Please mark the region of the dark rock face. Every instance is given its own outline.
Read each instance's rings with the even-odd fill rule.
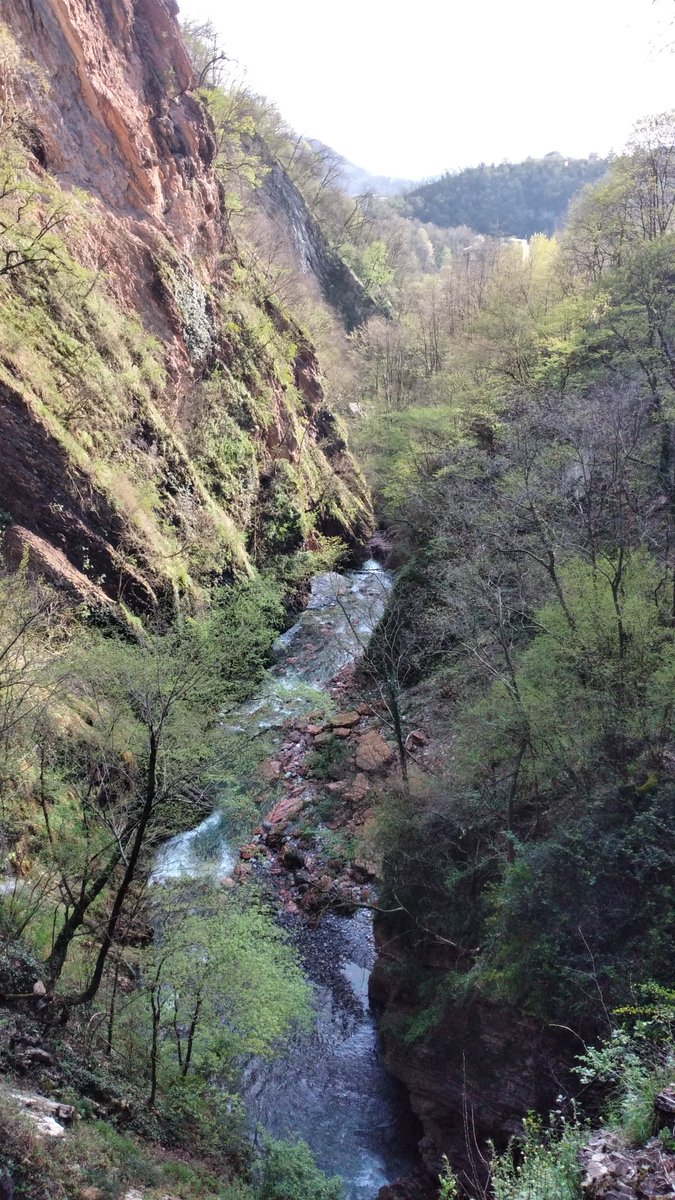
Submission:
[[[529,1110],[548,1111],[570,1082],[569,1071],[579,1047],[569,1033],[508,1008],[475,997],[464,1003],[449,1003],[429,1031],[409,1044],[393,1031],[419,1015],[420,1000],[416,989],[401,981],[400,962],[393,961],[391,946],[400,954],[389,926],[385,934],[380,924],[378,935],[381,953],[370,981],[371,1001],[380,1014],[386,1067],[408,1087],[412,1108],[425,1133],[420,1148],[427,1168],[435,1174],[440,1170],[443,1153],[462,1169],[477,1149],[483,1152],[488,1138],[502,1146],[511,1135],[522,1133],[522,1119]],[[425,952],[417,948],[416,966],[431,981],[435,974],[454,965],[441,948],[428,955],[435,964],[424,967]]]
[[[316,278],[326,301],[340,313],[347,329],[351,330],[379,311],[377,306],[351,268],[329,248],[320,226],[312,216],[302,195],[280,163],[269,156],[261,143],[255,146],[268,167],[258,198],[263,208],[274,220],[283,222],[286,234],[294,249],[304,272]]]

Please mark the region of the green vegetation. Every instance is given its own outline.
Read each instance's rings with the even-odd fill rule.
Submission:
[[[411,942],[410,987],[421,987],[412,1035],[429,1039],[448,1006],[475,995],[508,1003],[592,1038],[605,1022],[604,1007],[630,1003],[633,986],[644,980],[671,987],[675,932],[671,868],[674,844],[672,759],[675,680],[673,541],[675,434],[673,395],[673,114],[664,114],[638,127],[628,154],[611,162],[607,178],[578,198],[559,238],[534,237],[528,250],[486,242],[446,261],[435,275],[409,280],[402,319],[390,329],[375,321],[360,334],[367,365],[360,439],[371,466],[384,518],[400,531],[398,553],[406,559],[388,619],[394,658],[427,701],[439,739],[445,726],[451,750],[435,777],[411,772],[408,796],[393,793],[382,807],[378,829],[385,853],[387,899],[401,906]],[[415,981],[421,929],[428,944],[456,946],[458,963],[435,982]]]
[[[581,1080],[610,1088],[610,1120],[636,1143],[653,1133],[652,1096],[672,1072],[675,620],[675,178],[673,113],[642,123],[628,152],[609,163],[548,159],[448,175],[394,203],[343,196],[330,153],[295,136],[269,104],[232,83],[208,25],[186,28],[201,97],[214,119],[214,168],[224,186],[222,261],[211,275],[158,232],[137,287],[155,306],[150,316],[106,284],[89,251],[106,233],[100,211],[83,192],[65,190],[34,160],[18,99],[46,86],[0,26],[0,379],[15,456],[30,458],[38,540],[67,559],[78,604],[34,576],[30,549],[0,573],[0,928],[1,1051],[11,1066],[16,1022],[32,1021],[53,1049],[54,1091],[73,1100],[83,1120],[50,1158],[7,1103],[0,1103],[1,1161],[27,1197],[113,1196],[140,1182],[154,1195],[251,1200],[340,1200],[341,1182],[322,1175],[305,1144],[268,1141],[256,1157],[238,1095],[243,1057],[278,1055],[312,1019],[312,994],[296,954],[255,878],[147,886],[158,845],[223,803],[220,824],[202,834],[197,849],[215,856],[223,829],[248,832],[258,820],[251,779],[265,747],[224,732],[219,714],[249,698],[264,676],[273,640],[312,572],[337,566],[370,529],[368,489],[347,448],[348,434],[360,453],[403,568],[360,675],[396,736],[401,777],[378,806],[375,857],[383,859],[382,935],[396,941],[396,985],[417,1001],[385,1031],[412,1055],[429,1044],[450,1007],[471,999],[511,1006],[595,1042],[608,1019],[619,1028],[578,1062]],[[523,1138],[492,1160],[493,1200],[574,1200],[583,1125],[529,1116]],[[372,316],[347,336],[256,196],[278,168]],[[421,771],[403,718],[420,699],[441,752]],[[349,749],[335,737],[314,749],[307,766],[315,780],[342,777]],[[27,508],[12,481],[1,491],[0,527],[9,547]],[[355,854],[352,830],[327,833],[322,848],[345,864]],[[306,332],[317,340],[327,369],[327,403]],[[459,1188],[449,1166],[440,1178],[441,1200],[454,1200]],[[336,800],[326,799],[304,814],[331,819]],[[564,230],[551,236],[575,192]],[[426,967],[440,946],[443,966]]]
[[[13,887],[3,894],[0,924],[0,972],[3,995],[18,1003],[38,978],[46,979],[49,1011],[60,1012],[69,1030],[60,1061],[61,1080],[89,1117],[88,1096],[125,1094],[138,1108],[133,1124],[137,1133],[162,1139],[233,1171],[249,1154],[235,1098],[216,1101],[208,1082],[213,1073],[235,1082],[242,1053],[274,1054],[310,1016],[311,991],[287,940],[254,887],[235,894],[171,887],[147,888],[147,875],[159,843],[212,806],[236,756],[239,781],[252,755],[217,728],[222,704],[247,699],[260,680],[281,618],[280,591],[261,579],[216,595],[210,612],[129,641],[85,631],[49,589],[33,580],[24,568],[0,577],[0,724],[2,731],[0,790],[4,867],[15,875]],[[122,1141],[110,1160],[110,1186],[143,1175],[137,1159],[149,1153]],[[91,1171],[95,1171],[98,1133],[81,1134]],[[56,1195],[70,1195],[66,1165],[51,1176]],[[154,1161],[147,1167],[151,1184],[166,1177]],[[48,1168],[36,1150],[36,1180]],[[214,1183],[204,1194],[222,1195]]]
[[[552,153],[541,159],[530,158],[520,163],[483,164],[444,175],[407,191],[403,203],[404,211],[417,219],[443,227],[467,226],[482,234],[528,238],[537,232],[551,235],[563,220],[570,200],[585,186],[596,182],[606,171],[609,162],[600,158],[572,159]]]
[[[524,1134],[522,1138],[514,1139],[506,1153],[494,1157],[491,1166],[491,1187],[494,1200],[577,1200],[581,1195],[581,1168],[577,1157],[585,1139],[584,1130],[575,1124],[570,1125],[562,1121],[557,1129],[544,1128],[542,1121],[531,1113],[524,1121]]]
[[[654,1101],[655,1095],[671,1082],[675,1061],[675,992],[649,982],[640,986],[634,1003],[616,1010],[612,1015],[614,1026],[611,1037],[578,1057],[577,1073],[583,1083],[601,1083],[609,1093],[607,1115],[609,1126],[616,1128],[631,1145],[641,1145],[658,1131]],[[672,1124],[659,1132],[665,1145],[675,1136]]]
[[[303,1142],[292,1143],[269,1140],[265,1147],[262,1179],[260,1189],[260,1200],[341,1200],[343,1193],[341,1181],[338,1177],[327,1178],[316,1166],[308,1146]]]

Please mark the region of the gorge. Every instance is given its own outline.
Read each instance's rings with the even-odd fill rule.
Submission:
[[[448,174],[401,196],[346,195],[340,156],[296,134],[270,103],[236,78],[209,22],[182,20],[171,0],[0,0],[0,1200],[584,1200],[675,1196],[675,903],[675,563],[675,115],[663,112],[638,124],[628,150],[604,160],[548,158]]]

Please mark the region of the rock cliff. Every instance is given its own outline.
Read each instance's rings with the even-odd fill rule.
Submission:
[[[272,158],[258,138],[256,150],[266,169],[256,200],[281,231],[284,238],[290,245],[302,271],[316,279],[324,299],[339,313],[347,329],[352,330],[365,320],[381,311],[350,267],[331,249],[318,222],[314,219],[302,194],[280,162]]]
[[[435,1002],[425,1022],[421,997],[442,994],[443,981],[456,962],[454,953],[445,947],[419,944],[419,931],[412,932],[399,917],[379,917],[376,923],[378,960],[370,982],[371,1002],[379,1014],[386,1067],[407,1086],[412,1108],[424,1132],[420,1148],[424,1162],[434,1180],[441,1168],[444,1153],[472,1185],[485,1178],[488,1139],[501,1148],[512,1135],[522,1135],[522,1118],[530,1111],[549,1112],[560,1093],[568,1094],[574,1055],[580,1048],[570,1030],[548,1024],[503,1005],[488,1002],[475,993],[466,1000]],[[415,954],[410,956],[411,935],[415,942]]]
[[[185,597],[191,603],[210,582],[249,571],[251,563],[316,544],[322,535],[339,536],[354,546],[368,533],[372,521],[366,488],[348,452],[340,425],[325,403],[315,353],[290,315],[271,305],[255,278],[244,269],[228,224],[210,119],[191,91],[192,73],[171,0],[17,0],[0,6],[0,432],[3,447],[0,517],[9,554],[28,554],[42,569],[88,602],[143,611]]]

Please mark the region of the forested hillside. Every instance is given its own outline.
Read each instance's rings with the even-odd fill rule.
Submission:
[[[485,164],[446,174],[406,191],[403,210],[412,217],[444,227],[467,225],[483,234],[527,238],[537,233],[551,234],[560,227],[571,199],[581,188],[598,180],[607,170],[607,160],[596,157],[576,159],[553,153],[541,159],[530,158],[520,163]]]
[[[613,161],[606,178],[577,199],[558,238],[534,237],[528,247],[479,244],[424,281],[411,281],[407,308],[396,330],[372,331],[365,347],[373,420],[361,433],[378,479],[379,507],[396,533],[401,569],[391,614],[380,632],[382,663],[412,720],[432,730],[435,743],[379,815],[386,850],[385,893],[393,911],[380,922],[382,950],[377,985],[390,1064],[412,1088],[415,1106],[437,1150],[464,1143],[462,1112],[469,1096],[477,1141],[511,1122],[519,1105],[552,1103],[557,1094],[584,1094],[578,1079],[566,1075],[580,1044],[623,1022],[668,1022],[675,929],[671,871],[675,850],[673,752],[674,641],[673,232],[675,189],[673,118],[669,113],[639,126],[630,153]],[[647,1050],[642,1083],[631,1082],[648,1111],[649,1088],[668,1081],[672,1068],[668,1038],[661,1052]],[[561,1064],[556,1083],[540,1089],[552,1056]]]
[[[675,949],[675,115],[667,112],[640,123],[627,150],[609,162],[552,157],[449,175],[398,200],[346,194],[333,152],[294,133],[274,107],[238,81],[211,24],[177,23],[169,0],[126,0],[119,5],[18,0],[0,24],[0,910],[0,1199],[44,1200],[579,1200],[673,1196]]]

